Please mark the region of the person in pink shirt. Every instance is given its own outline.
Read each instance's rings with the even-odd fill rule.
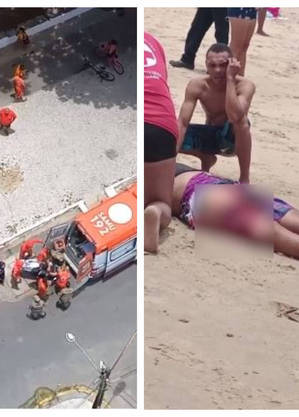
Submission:
[[[150,33],[145,33],[144,36],[144,209],[144,226],[145,230],[144,237],[144,250],[154,253],[158,252],[159,236],[160,230],[166,228],[169,224],[171,220],[171,207],[174,178],[176,153],[178,134],[178,125],[173,102],[171,96],[167,82],[167,74],[166,61],[163,49],[159,42]]]

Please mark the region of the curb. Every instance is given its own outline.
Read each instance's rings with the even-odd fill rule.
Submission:
[[[46,30],[52,27],[65,22],[75,17],[85,13],[93,9],[94,8],[77,8],[71,11],[53,18],[30,28],[26,29],[26,32],[31,36]],[[10,37],[5,37],[0,40],[0,50],[16,42],[17,37],[15,35]]]
[[[137,181],[137,177],[136,175],[132,175],[134,176],[127,177],[111,184],[110,186],[106,186],[104,189],[104,192],[108,198],[116,196],[120,189],[125,188]]]
[[[84,212],[88,211],[88,208],[85,203],[83,199],[63,209],[58,212],[46,217],[40,221],[31,226],[27,228],[22,230],[16,234],[0,242],[0,249],[5,249],[7,245],[13,243],[14,240],[18,239],[23,235],[28,233],[48,222],[62,215],[75,208],[79,208],[82,212]]]

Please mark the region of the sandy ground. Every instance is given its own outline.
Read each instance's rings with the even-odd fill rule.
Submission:
[[[202,257],[194,242],[194,233],[175,219],[163,237],[159,256],[145,256],[145,408],[238,409],[299,409],[298,391],[299,383],[299,358],[297,346],[299,331],[299,324],[284,317],[278,318],[275,301],[298,307],[298,282],[299,262],[276,254],[270,258],[226,261]],[[299,207],[298,180],[299,169],[298,120],[298,89],[299,85],[298,64],[294,57],[298,55],[299,33],[299,9],[282,9],[282,14],[288,20],[266,21],[265,30],[272,35],[268,39],[254,34],[249,50],[246,76],[256,82],[257,90],[249,116],[252,124],[253,146],[251,173],[251,183],[267,185],[277,195]],[[184,45],[184,40],[196,9],[145,9],[145,29],[157,37],[164,47],[168,60],[180,58]],[[192,77],[204,74],[204,55],[207,48],[214,40],[214,28],[207,33],[197,56],[195,72],[169,67],[169,85],[178,111],[182,101],[186,84]],[[220,158],[212,172],[235,179],[239,176],[237,158]],[[192,121],[204,121],[203,112],[198,108]],[[181,157],[182,161],[199,166],[195,158]]]

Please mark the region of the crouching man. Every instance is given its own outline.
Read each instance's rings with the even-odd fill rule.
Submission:
[[[249,176],[251,153],[251,140],[250,125],[247,115],[256,86],[250,81],[238,75],[240,68],[240,63],[232,55],[230,48],[224,44],[218,43],[211,46],[208,50],[206,56],[207,76],[192,79],[187,86],[185,93],[185,99],[180,110],[179,121],[179,132],[178,151],[184,153],[191,154],[200,158],[202,163],[202,170],[207,171],[216,163],[217,154],[226,156],[237,155],[239,161],[240,173],[239,182],[249,183]],[[206,124],[189,124],[194,112],[197,102],[200,102],[201,106],[205,113],[206,119]]]

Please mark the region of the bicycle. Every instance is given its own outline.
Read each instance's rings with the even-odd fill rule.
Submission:
[[[113,57],[108,57],[108,61],[115,71],[117,73],[120,75],[121,75],[125,72],[124,67],[120,61],[119,61],[117,56],[111,56]]]
[[[105,66],[99,66],[92,64],[90,60],[85,56],[83,56],[83,59],[84,61],[82,70],[89,68],[93,69],[94,72],[103,80],[109,81],[113,81],[116,79],[115,78],[114,74],[109,71],[107,71]]]
[[[110,55],[107,52],[107,43],[103,43],[101,46],[97,46],[96,49],[96,54],[100,59],[106,58],[110,67],[112,67],[116,73],[120,75],[124,74],[125,70],[123,65],[118,58],[117,52]]]

